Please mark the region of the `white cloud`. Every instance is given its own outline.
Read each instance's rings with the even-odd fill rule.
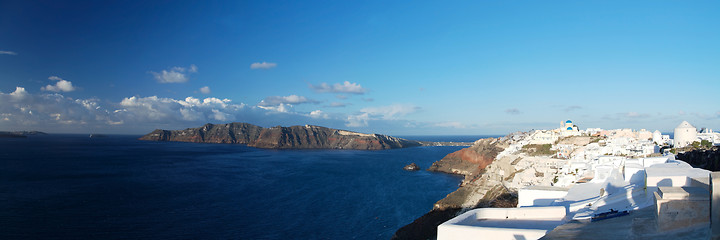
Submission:
[[[4,51],[0,50],[0,55],[17,55],[17,53],[12,51]]]
[[[329,115],[320,110],[315,110],[310,113],[309,116],[313,118],[319,118],[328,119],[329,117]]]
[[[150,72],[158,82],[163,83],[181,83],[186,82],[190,79],[187,73],[195,73],[199,70],[193,63],[188,69],[181,67],[173,67],[168,70],[163,70],[160,72]]]
[[[273,106],[283,104],[293,104],[314,103],[318,103],[318,101],[310,99],[307,98],[303,96],[294,95],[290,95],[288,96],[271,96],[267,97],[258,104],[260,106],[266,107],[267,106]]]
[[[276,67],[277,65],[276,63],[260,62],[254,62],[256,63],[252,63],[250,66],[251,69],[270,69]]]
[[[223,112],[217,109],[211,109],[212,113],[211,117],[216,120],[218,121],[225,122],[229,121],[234,120],[233,116],[231,114]]]
[[[279,105],[275,106],[266,106],[258,105],[259,108],[266,110],[273,111],[271,112],[287,113],[291,111],[292,107],[292,105],[281,103]]]
[[[368,122],[370,119],[369,113],[360,113],[362,114],[354,115],[348,115],[347,117],[346,124],[344,124],[348,127],[366,127],[368,126]]]
[[[362,113],[367,113],[373,116],[378,116],[383,119],[393,119],[407,115],[415,112],[421,108],[410,104],[393,104],[393,105],[377,107],[367,107],[360,110]]]
[[[361,109],[359,114],[352,115],[348,115],[346,121],[346,127],[363,127],[368,126],[368,122],[372,120],[400,120],[397,118],[402,117],[415,112],[421,108],[419,107],[408,104],[392,104],[394,105],[375,107],[369,107]]]
[[[202,86],[199,90],[201,93],[206,94],[210,94],[211,92],[210,88],[208,86],[204,86],[203,88]]]
[[[184,73],[175,71],[175,70],[168,71],[163,69],[161,73],[151,72],[154,76],[157,81],[161,83],[178,83],[187,82],[188,78]]]
[[[44,87],[40,87],[42,91],[63,92],[68,92],[73,91],[76,89],[75,88],[70,81],[68,81],[56,76],[51,76],[47,79],[57,81],[55,85],[48,85]]]
[[[334,96],[339,99],[344,100],[348,98],[347,96],[342,94],[337,94],[339,95]]]
[[[191,108],[182,108],[179,110],[183,120],[192,121],[204,121],[205,119],[205,115],[201,112],[199,112]]]
[[[28,94],[24,87],[16,87],[16,90],[13,92],[9,94],[10,98],[15,101],[18,101],[22,100],[28,96]]]
[[[342,84],[338,83],[331,85],[326,83],[322,83],[319,85],[315,85],[309,84],[310,88],[317,92],[324,93],[342,93],[359,94],[363,94],[368,91],[360,85],[356,83],[351,83],[348,81],[344,81]]]
[[[109,112],[102,108],[98,99],[76,99],[68,98],[56,93],[50,94],[39,94],[35,95],[27,92],[21,87],[17,87],[13,93],[8,94],[0,93],[0,110],[3,114],[3,119],[17,126],[31,126],[36,125],[48,127],[54,124],[65,125],[80,125],[90,123],[98,123],[105,124],[109,122],[116,122],[109,116]]]

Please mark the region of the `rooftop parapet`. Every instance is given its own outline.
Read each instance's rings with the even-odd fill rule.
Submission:
[[[532,207],[510,208],[483,208],[471,210],[444,223],[438,226],[438,231],[437,240],[492,239],[538,239],[542,237],[549,231],[563,223],[566,215],[566,208],[562,206],[555,206],[551,207]]]

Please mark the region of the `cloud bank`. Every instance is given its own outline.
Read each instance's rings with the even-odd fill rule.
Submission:
[[[0,93],[0,125],[9,130],[16,129],[28,129],[49,131],[84,132],[99,130],[105,132],[128,133],[144,133],[156,128],[173,129],[179,129],[196,126],[206,123],[225,123],[235,121],[241,121],[259,124],[274,124],[278,125],[293,124],[306,124],[312,119],[324,120],[328,118],[327,114],[320,112],[307,113],[279,112],[272,109],[265,109],[240,103],[234,103],[228,99],[187,97],[183,99],[166,98],[155,96],[143,97],[137,96],[127,97],[118,102],[108,102],[93,98],[87,99],[74,99],[58,93],[49,93],[31,94],[22,87],[17,87],[12,93]],[[340,125],[342,121],[336,120],[334,125]],[[323,121],[321,123],[332,124],[332,121]]]
[[[259,105],[250,105],[212,97],[203,98],[189,97],[178,99],[153,96],[136,96],[126,97],[116,102],[99,100],[95,98],[83,99],[76,99],[64,96],[60,93],[31,93],[22,87],[17,87],[12,93],[0,93],[0,125],[9,130],[35,130],[55,132],[75,132],[132,133],[143,134],[158,128],[167,129],[180,129],[199,126],[206,123],[224,123],[236,121],[247,122],[267,127],[281,125],[285,126],[311,124],[356,131],[368,132],[397,131],[402,128],[420,126],[432,126],[432,124],[416,123],[401,119],[406,116],[421,109],[413,105],[401,104],[364,108],[354,114],[330,113],[319,110],[307,112],[298,112],[293,109],[293,105],[308,103],[317,103],[317,101],[296,95],[267,97]]]

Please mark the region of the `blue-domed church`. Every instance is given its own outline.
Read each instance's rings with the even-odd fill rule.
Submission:
[[[567,120],[563,122],[561,122],[561,124],[560,129],[564,131],[578,131],[578,128],[575,126],[571,120]]]

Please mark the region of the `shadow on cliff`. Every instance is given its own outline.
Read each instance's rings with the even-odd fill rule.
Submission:
[[[462,208],[449,208],[447,209],[434,209],[411,223],[399,229],[391,239],[396,239],[400,240],[407,239],[436,239],[437,233],[437,226],[450,219],[456,216],[461,212]]]
[[[454,208],[446,208],[444,209],[435,209],[427,213],[413,222],[399,229],[391,239],[403,240],[408,239],[437,239],[437,227],[444,222],[449,220],[470,209]],[[517,206],[518,199],[516,194],[504,193],[489,201],[485,200],[479,202],[475,208],[491,207],[496,208],[505,208]]]
[[[676,159],[684,161],[694,167],[699,168],[705,169],[711,171],[720,171],[720,147],[714,147],[710,149],[699,149],[682,153],[678,153],[676,156]]]

